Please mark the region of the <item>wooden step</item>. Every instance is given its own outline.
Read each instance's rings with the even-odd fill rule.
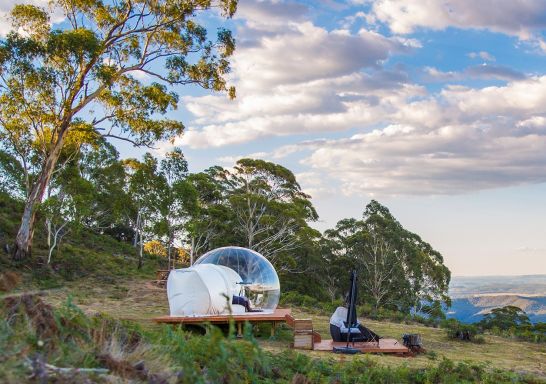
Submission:
[[[295,319],[294,322],[294,326],[293,328],[295,332],[307,331],[312,332],[313,330],[313,326],[312,319]]]

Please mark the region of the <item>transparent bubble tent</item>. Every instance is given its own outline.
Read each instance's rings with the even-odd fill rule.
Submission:
[[[243,314],[250,308],[254,311],[270,313],[276,309],[280,295],[280,285],[277,273],[271,263],[262,255],[252,250],[239,247],[230,246],[212,250],[201,257],[189,268],[174,270],[170,272],[167,284],[167,291],[171,316],[195,316],[225,314]],[[237,298],[249,304],[247,308],[236,301]]]

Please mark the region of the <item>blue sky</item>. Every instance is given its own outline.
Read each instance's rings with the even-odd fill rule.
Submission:
[[[236,17],[227,23],[238,41],[229,81],[237,87],[238,98],[232,102],[225,96],[191,88],[178,88],[181,97],[179,109],[171,114],[185,123],[187,132],[176,141],[188,158],[193,172],[218,164],[229,167],[240,157],[257,157],[279,163],[294,171],[303,188],[310,193],[321,217],[315,227],[324,230],[346,216],[359,217],[371,197],[387,205],[404,226],[420,235],[442,253],[454,275],[546,274],[546,2],[541,0],[378,0],[266,1],[241,0]],[[122,156],[134,156],[144,152],[118,144]],[[212,28],[224,22],[211,13],[203,19]],[[15,2],[10,0],[0,5],[0,16]],[[159,143],[158,155],[171,148],[169,143]],[[40,5],[46,0],[33,0]]]

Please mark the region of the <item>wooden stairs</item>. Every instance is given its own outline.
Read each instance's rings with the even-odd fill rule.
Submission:
[[[293,329],[294,335],[294,341],[292,347],[296,349],[304,349],[313,350],[315,344],[321,343],[322,339],[320,334],[313,329],[313,324],[312,319],[296,319],[290,314],[286,316],[286,321],[287,325]]]

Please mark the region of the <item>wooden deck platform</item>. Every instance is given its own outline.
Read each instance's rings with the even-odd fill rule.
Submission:
[[[380,339],[379,343],[375,342],[357,342],[348,344],[352,347],[358,349],[363,353],[383,353],[407,355],[410,354],[410,350],[400,342],[394,339]],[[314,351],[325,351],[332,352],[334,347],[342,347],[346,346],[346,342],[333,342],[333,340],[323,340],[320,342],[314,344]]]
[[[153,322],[167,324],[201,324],[205,323],[218,324],[228,324],[232,320],[236,323],[239,337],[242,334],[242,324],[248,321],[249,323],[254,324],[265,322],[272,324],[271,331],[271,335],[274,336],[275,328],[281,323],[290,322],[292,318],[291,315],[291,309],[277,308],[273,313],[253,312],[247,312],[242,314],[224,315],[189,316],[162,316],[153,319]]]

